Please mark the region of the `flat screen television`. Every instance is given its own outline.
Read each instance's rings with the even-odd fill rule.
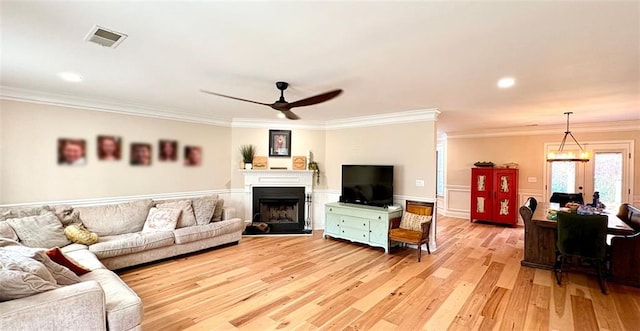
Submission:
[[[342,165],[342,186],[340,202],[385,207],[389,206],[393,204],[393,195],[394,167],[391,165]]]

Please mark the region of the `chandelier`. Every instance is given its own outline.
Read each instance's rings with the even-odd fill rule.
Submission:
[[[563,138],[557,151],[552,151],[548,153],[546,158],[547,162],[554,162],[558,161],[569,162],[587,162],[590,160],[589,155],[578,142],[569,129],[569,117],[572,112],[566,112],[563,114],[567,115],[567,124],[565,133]],[[581,149],[579,153],[572,151],[565,151],[564,149],[567,136],[571,136],[576,145]]]

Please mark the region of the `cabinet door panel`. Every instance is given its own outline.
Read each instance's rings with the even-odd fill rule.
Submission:
[[[369,221],[370,233],[370,238],[369,238],[371,242],[386,246],[388,239],[388,229],[389,225],[386,222],[374,220]]]
[[[331,234],[336,235],[340,233],[339,228],[340,215],[334,214],[329,213],[331,212],[327,212],[326,215],[325,227],[325,231],[327,234]]]
[[[472,188],[471,193],[471,218],[474,219],[490,220],[491,216],[493,192],[493,173],[492,169],[478,168],[473,168],[472,173],[471,184]]]
[[[517,222],[517,217],[516,213],[517,209],[517,169],[501,169],[495,171],[494,181],[495,197],[493,204],[493,220],[503,223],[514,224]]]
[[[369,241],[369,234],[368,230],[357,229],[343,226],[341,226],[340,233],[341,231],[341,236],[346,239],[349,239],[355,241],[366,243]]]

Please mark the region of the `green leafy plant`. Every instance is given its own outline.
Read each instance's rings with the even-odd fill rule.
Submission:
[[[240,148],[240,152],[242,156],[244,164],[245,163],[252,163],[255,153],[255,147],[252,145],[241,145]]]
[[[317,162],[311,161],[313,162],[309,162],[308,167],[308,169],[313,171],[314,178],[315,176],[316,178],[317,184],[319,184],[320,176],[320,170]]]

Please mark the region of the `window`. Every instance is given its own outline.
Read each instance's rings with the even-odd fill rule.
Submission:
[[[436,193],[439,197],[444,195],[444,155],[442,147],[437,147],[436,152]]]

